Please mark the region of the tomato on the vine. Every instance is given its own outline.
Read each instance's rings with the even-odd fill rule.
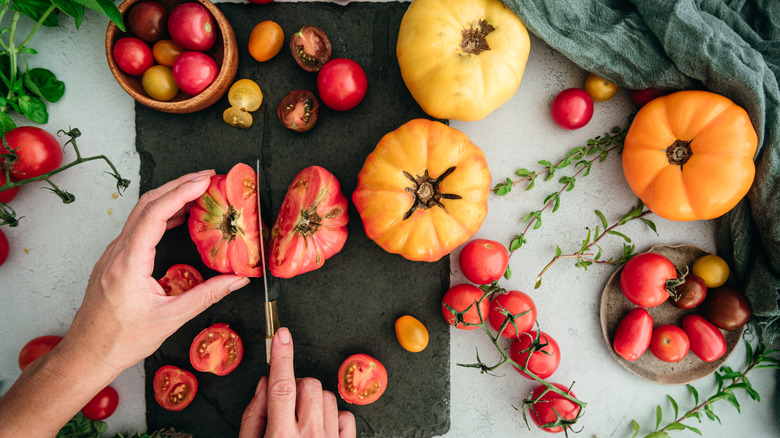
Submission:
[[[198,272],[196,268],[186,264],[177,264],[170,267],[163,278],[157,281],[168,296],[173,296],[181,294],[204,282],[202,275]]]
[[[422,351],[427,347],[429,340],[429,334],[427,329],[423,323],[416,318],[410,315],[404,315],[397,319],[395,323],[395,331],[397,339],[403,348],[411,352],[416,353]]]
[[[531,297],[521,291],[513,290],[497,293],[492,299],[488,318],[491,326],[494,330],[498,332],[505,321],[509,320],[506,326],[500,334],[504,337],[509,338],[516,338],[520,334],[528,331],[532,329],[536,321],[537,315],[537,309],[535,304]]]
[[[367,90],[367,79],[365,71],[357,62],[344,58],[337,58],[329,61],[320,69],[317,79],[317,87],[320,98],[325,105],[336,111],[347,111],[358,105],[363,99]]]
[[[570,88],[562,91],[554,98],[551,109],[553,121],[562,128],[571,130],[582,128],[591,120],[594,109],[593,100],[589,94],[584,90],[576,88]]]
[[[306,132],[313,128],[317,121],[319,108],[319,102],[312,92],[306,90],[296,90],[287,94],[280,103],[278,110],[278,116],[282,124],[287,128],[296,132]]]
[[[190,404],[196,395],[198,387],[198,383],[194,375],[190,372],[171,365],[165,365],[156,372],[153,381],[153,387],[155,399],[160,406],[169,411],[180,411]]]
[[[682,322],[682,327],[690,341],[690,349],[697,357],[706,362],[711,362],[716,360],[724,355],[727,349],[725,337],[717,327],[702,316],[694,314],[690,314],[685,316]]]
[[[671,298],[670,303],[674,306],[681,309],[690,309],[698,306],[705,300],[707,293],[707,287],[704,281],[696,275],[690,273],[684,277],[685,283],[675,286],[676,295]]]
[[[515,363],[524,367],[530,372],[540,378],[545,379],[551,376],[557,369],[560,363],[561,356],[559,345],[550,335],[544,332],[531,331],[526,333],[521,333],[518,338],[513,341],[510,348],[510,357]],[[513,368],[525,378],[533,380],[532,377],[518,367]]]
[[[532,392],[529,400],[523,401],[527,406],[532,422],[538,427],[547,432],[554,433],[562,432],[564,427],[569,428],[571,426],[553,426],[561,418],[565,420],[574,420],[578,415],[581,407],[576,403],[555,392],[551,391],[544,385],[539,385]],[[576,396],[566,386],[556,383],[551,383],[558,389],[576,399]]]
[[[725,286],[711,290],[704,302],[704,314],[708,320],[718,327],[724,330],[734,330],[743,327],[750,319],[752,315],[750,304],[742,291],[732,287]]]
[[[0,230],[0,266],[2,266],[8,258],[10,254],[10,248],[9,243],[7,238],[2,230]]]
[[[617,93],[618,89],[617,85],[603,78],[591,73],[587,78],[585,84],[585,89],[594,101],[601,102],[609,100]]]
[[[155,43],[152,49],[154,60],[160,64],[171,68],[176,58],[185,51],[174,42],[166,39],[167,40],[161,40]]]
[[[350,356],[343,362],[338,371],[338,392],[342,399],[348,403],[360,405],[366,405],[374,402],[379,399],[386,389],[388,381],[387,372],[383,364],[376,359],[366,354],[361,353]]]
[[[653,327],[653,321],[652,317],[646,309],[641,307],[637,307],[628,312],[619,322],[614,335],[613,346],[615,352],[628,361],[636,361],[643,355],[650,345],[652,339]]]
[[[175,97],[179,90],[173,75],[171,68],[163,65],[154,65],[144,72],[142,78],[142,85],[145,91],[150,98],[160,101],[167,101]]]
[[[219,376],[227,375],[234,370],[242,361],[244,348],[240,336],[226,324],[218,323],[201,331],[192,342],[189,355],[193,368],[202,372],[209,372]]]
[[[684,359],[690,349],[690,342],[687,334],[683,329],[675,325],[662,325],[653,330],[650,346],[651,352],[660,360],[666,362],[674,363]]]
[[[181,54],[176,58],[173,64],[172,71],[175,82],[182,91],[192,96],[199,94],[211,85],[218,75],[219,69],[215,61],[210,57],[202,52],[194,51],[189,51]]]
[[[485,285],[490,284],[503,276],[507,269],[509,257],[506,248],[500,243],[495,241],[484,239],[474,239],[465,244],[459,256],[459,264],[461,271],[466,278],[473,283],[480,285]]]
[[[716,288],[722,286],[729,279],[730,270],[726,261],[722,258],[713,254],[707,254],[697,259],[694,263],[692,268],[692,272],[703,280],[707,287],[712,288]]]
[[[657,306],[661,304],[674,294],[674,287],[680,283],[675,266],[668,258],[660,254],[649,252],[645,252],[632,257],[623,268],[620,275],[620,288],[626,298],[634,304],[639,306],[648,308]]]
[[[48,335],[46,336],[41,336],[33,339],[23,346],[19,354],[18,363],[21,370],[23,370],[31,363],[35,360],[49,353],[62,339],[60,336]],[[2,244],[0,242],[0,252],[1,253]],[[2,232],[0,229],[0,236],[2,236]],[[2,237],[0,237],[0,241],[2,241]],[[0,260],[2,258],[0,254]]]
[[[311,25],[306,25],[291,37],[290,46],[293,57],[300,66],[305,70],[311,72],[317,72],[330,60],[332,52],[331,42],[323,30],[318,27]]]
[[[154,61],[151,49],[147,44],[138,38],[132,37],[125,37],[115,41],[112,51],[113,58],[119,68],[128,75],[135,76],[141,76],[146,70],[154,65]]]
[[[162,38],[167,34],[167,27],[168,11],[162,4],[149,0],[137,3],[131,8],[127,14],[127,27],[130,32],[140,39],[149,44],[153,44]]]
[[[41,128],[30,126],[20,126],[5,133],[4,138],[0,142],[0,154],[10,154],[6,146],[15,152],[18,158],[10,160],[10,174],[19,181],[36,177],[57,169],[62,164],[63,158],[62,148],[54,136]]]
[[[256,25],[250,33],[248,44],[248,49],[251,56],[256,60],[260,62],[264,62],[269,60],[278,54],[284,43],[284,32],[279,24],[270,20],[265,20]]]
[[[16,197],[19,191],[20,187],[15,187],[11,189],[3,190],[0,194],[0,202],[4,203],[8,203]],[[9,176],[9,180],[6,180],[6,170],[4,166],[0,166],[0,188],[8,182],[15,182],[16,180],[13,176]]]
[[[86,404],[81,411],[84,416],[94,421],[101,421],[111,416],[117,409],[119,401],[119,396],[117,391],[111,386],[106,386]]]
[[[172,40],[179,46],[186,50],[192,50],[201,52],[206,51],[212,48],[216,42],[217,26],[213,17],[206,7],[198,3],[191,2],[181,4],[173,9],[170,13],[168,19],[168,30]]]
[[[485,296],[485,292],[473,285],[469,284],[460,284],[449,289],[445,294],[442,300],[442,313],[446,321],[451,325],[460,330],[475,330],[482,322],[487,320],[490,310],[490,300]],[[459,321],[453,311],[463,313]]]

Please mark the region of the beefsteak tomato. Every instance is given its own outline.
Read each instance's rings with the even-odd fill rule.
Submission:
[[[170,267],[166,272],[165,276],[158,280],[158,282],[168,296],[173,296],[181,294],[204,282],[202,275],[198,272],[196,268],[186,264],[177,264]]]

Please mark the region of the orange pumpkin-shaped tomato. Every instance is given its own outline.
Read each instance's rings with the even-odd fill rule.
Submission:
[[[635,117],[625,139],[623,153],[623,171],[630,187],[649,209],[659,216],[669,220],[686,221],[716,218],[731,210],[746,194],[754,179],[755,169],[753,160],[757,147],[757,136],[746,111],[725,97],[707,91],[681,91],[654,100],[644,106]]]
[[[358,184],[353,196],[353,201],[362,219],[366,234],[385,250],[415,261],[436,261],[469,239],[480,227],[487,213],[487,203],[491,186],[491,177],[484,153],[461,132],[438,122],[425,119],[414,119],[384,136],[366,160],[358,176]]]

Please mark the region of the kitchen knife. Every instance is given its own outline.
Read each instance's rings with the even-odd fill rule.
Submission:
[[[261,173],[260,160],[257,160],[256,166],[257,176],[256,193],[257,191],[257,211],[258,221],[260,246],[259,244],[264,292],[264,309],[266,338],[266,358],[269,365],[271,360],[271,350],[272,340],[275,333],[279,326],[278,315],[275,296],[273,300],[269,299],[269,273],[266,268],[265,240],[263,234],[263,223],[261,193],[265,191],[265,180]]]

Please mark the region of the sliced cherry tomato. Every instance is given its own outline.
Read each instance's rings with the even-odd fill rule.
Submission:
[[[221,376],[229,374],[241,363],[243,356],[243,344],[238,334],[230,328],[228,324],[218,323],[200,332],[194,339],[190,349],[190,360],[194,369],[203,372],[209,372]]]
[[[593,113],[593,100],[588,93],[584,90],[576,88],[570,88],[560,92],[553,100],[551,109],[553,121],[562,128],[571,130],[582,128],[591,120]]]
[[[704,303],[704,314],[708,320],[721,329],[726,330],[735,330],[744,326],[750,319],[752,315],[750,304],[742,291],[732,287],[720,287],[710,291]]]
[[[154,61],[151,49],[146,43],[139,39],[134,37],[124,37],[115,42],[112,52],[113,58],[119,68],[128,75],[135,76],[140,76],[149,68],[154,64]]]
[[[192,96],[199,94],[211,85],[218,75],[219,69],[216,63],[212,58],[205,54],[197,51],[189,51],[181,54],[175,59],[172,69],[173,76],[176,83],[182,91]]]
[[[356,354],[347,358],[342,364],[339,369],[338,392],[342,399],[348,403],[360,405],[365,405],[373,403],[383,394],[386,389],[388,381],[387,371],[381,362],[366,354]]]
[[[186,50],[190,50],[202,52],[211,49],[214,45],[216,41],[217,31],[217,26],[213,17],[206,7],[198,3],[192,2],[181,4],[173,9],[168,18],[168,30],[172,40],[179,46]]]
[[[688,336],[690,343],[690,349],[697,357],[706,362],[711,362],[716,360],[724,355],[727,349],[725,338],[721,331],[713,324],[700,315],[692,314],[685,316],[682,322],[682,327]]]
[[[20,126],[5,133],[4,138],[0,140],[0,153],[5,154],[9,153],[6,145],[17,154],[17,158],[11,161],[10,168],[10,175],[19,180],[30,179],[44,174],[56,169],[62,164],[63,158],[62,148],[54,136],[40,128],[31,126]]]
[[[273,21],[267,20],[261,22],[255,26],[249,36],[248,49],[251,56],[256,60],[260,62],[268,61],[279,53],[284,43],[284,33],[280,25]]]
[[[20,187],[15,187],[15,188],[4,190],[0,193],[0,202],[4,203],[8,203],[12,201],[17,195],[19,191]],[[6,184],[6,170],[4,166],[0,166],[0,187]],[[13,176],[9,176],[11,182],[15,182],[16,180]]]
[[[86,417],[94,421],[101,421],[111,416],[117,409],[119,401],[119,394],[112,386],[106,386],[94,397],[85,405],[81,412]]]
[[[155,399],[160,406],[169,411],[180,411],[190,404],[196,395],[198,387],[198,382],[194,375],[190,372],[171,365],[165,365],[156,372],[153,381],[153,387]]]
[[[154,65],[145,71],[142,77],[142,85],[145,91],[150,98],[160,101],[168,101],[177,95],[179,89],[174,79],[171,68],[161,65]]]
[[[459,258],[459,264],[461,271],[467,279],[473,283],[480,285],[485,285],[490,284],[503,276],[508,266],[508,253],[505,247],[498,242],[485,239],[473,239],[466,244],[461,251]]]
[[[402,347],[407,350],[414,353],[422,351],[427,347],[429,340],[429,334],[427,329],[423,323],[416,318],[410,315],[404,315],[396,320],[395,325],[395,332],[398,340]]]
[[[226,109],[223,113],[223,120],[231,126],[238,128],[244,129],[248,129],[253,123],[253,116],[248,112],[236,107],[232,106]]]
[[[367,78],[364,70],[357,62],[344,58],[337,58],[329,61],[320,69],[317,79],[317,87],[320,98],[325,105],[336,111],[347,111],[358,105],[363,99],[367,90]]]
[[[726,261],[722,258],[716,255],[708,254],[697,259],[694,263],[692,268],[692,272],[703,280],[707,287],[712,288],[716,288],[722,286],[729,279],[730,270]]]
[[[551,376],[557,369],[560,363],[561,356],[559,345],[549,334],[539,331],[532,331],[525,333],[521,333],[519,337],[512,342],[510,349],[510,357],[515,363],[524,367],[528,371],[540,378],[545,379]],[[518,367],[513,368],[525,378],[533,380],[531,376]]]
[[[204,282],[202,275],[198,272],[196,268],[186,264],[176,264],[169,268],[164,277],[157,281],[168,296],[174,296],[183,293]]]
[[[127,27],[134,35],[148,44],[152,44],[164,37],[167,33],[167,28],[168,10],[162,5],[154,1],[141,1],[133,6],[129,11],[127,15]]]
[[[485,297],[485,292],[473,285],[469,284],[461,284],[453,287],[446,292],[442,300],[442,314],[449,324],[460,330],[475,330],[482,322],[487,320],[490,310],[490,300]],[[461,313],[458,318],[455,313]]]
[[[176,58],[185,51],[171,40],[160,40],[152,47],[153,56],[156,62],[167,67],[172,67]]]
[[[561,417],[565,420],[572,420],[578,417],[580,409],[579,405],[559,394],[547,389],[546,385],[539,385],[534,390],[531,395],[530,399],[525,401],[531,418],[534,424],[545,432],[556,433],[562,432],[565,429],[572,430],[570,425],[559,426]],[[574,393],[570,391],[567,387],[557,383],[552,384],[563,392],[575,398]]]
[[[318,27],[310,25],[306,25],[298,32],[291,37],[290,46],[293,56],[297,63],[305,70],[311,72],[317,72],[330,60],[332,52],[331,42],[323,30]]]
[[[60,336],[48,335],[35,338],[24,345],[19,354],[18,363],[21,370],[23,370],[31,363],[35,360],[49,353],[62,339]],[[0,240],[2,240],[2,231],[0,231]],[[0,259],[2,258],[0,253]]]
[[[660,97],[671,93],[671,90],[663,90],[655,88],[645,88],[647,89],[631,90],[631,95],[632,99],[637,105],[641,107],[658,97]]]
[[[626,264],[620,273],[620,288],[627,299],[636,305],[648,308],[658,306],[664,302],[671,296],[675,294],[674,289],[680,282],[677,278],[677,272],[673,263],[666,257],[656,253],[647,252],[633,256]]]
[[[685,281],[683,284],[675,286],[676,295],[671,298],[670,303],[676,307],[682,309],[690,309],[699,305],[704,301],[707,294],[707,287],[702,279],[693,274],[690,273],[685,276]]]
[[[690,349],[690,342],[688,336],[683,329],[675,325],[661,325],[653,330],[650,346],[649,348],[658,359],[667,362],[674,363],[684,359]]]
[[[258,84],[254,81],[250,79],[240,79],[231,86],[228,92],[228,100],[231,105],[245,111],[256,111],[261,106],[263,99],[263,94]]]
[[[585,89],[594,101],[599,102],[610,100],[617,93],[618,89],[617,85],[592,73],[587,78],[585,84]]]
[[[306,90],[297,90],[289,93],[284,97],[280,104],[278,111],[278,115],[281,122],[284,126],[293,131],[300,132],[308,131],[313,128],[317,121],[319,108],[319,102],[312,92]]]
[[[636,361],[643,355],[648,348],[651,342],[653,330],[653,318],[645,308],[637,307],[628,312],[618,324],[613,341],[613,345],[615,352],[628,361]]]
[[[492,328],[498,332],[505,321],[510,320],[500,335],[509,338],[517,338],[519,334],[531,330],[536,321],[537,315],[537,310],[534,302],[528,295],[520,291],[514,290],[499,293],[492,299],[489,314],[489,321]]]
[[[7,238],[2,230],[0,230],[0,266],[2,266],[8,258],[10,253],[10,248],[9,243]]]

